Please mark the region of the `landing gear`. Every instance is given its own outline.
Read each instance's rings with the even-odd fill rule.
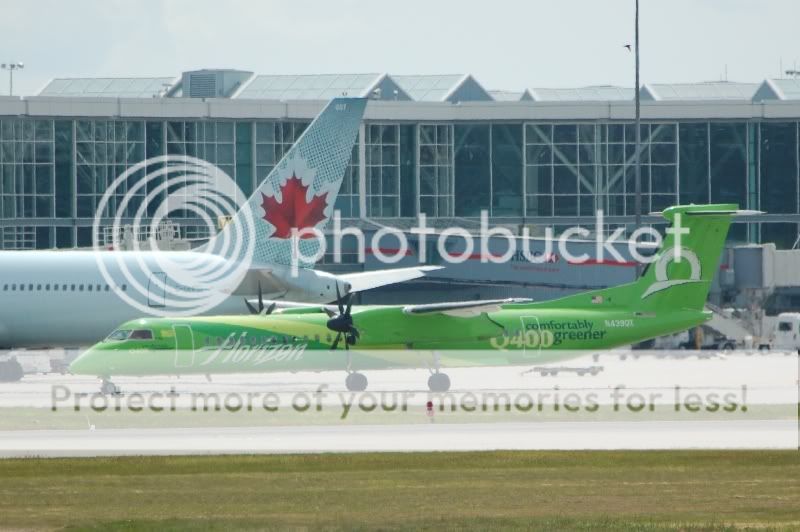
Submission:
[[[24,374],[24,370],[16,358],[16,357],[4,361],[0,361],[0,382],[15,382],[21,380]]]
[[[109,380],[104,378],[101,385],[101,393],[105,395],[117,395],[121,393],[119,388],[114,383]]]
[[[431,374],[428,380],[428,386],[430,391],[435,392],[447,392],[450,388],[451,383],[448,374],[437,372]]]
[[[345,382],[347,389],[354,392],[360,392],[366,390],[368,383],[367,377],[364,374],[356,372],[352,372],[347,375]]]

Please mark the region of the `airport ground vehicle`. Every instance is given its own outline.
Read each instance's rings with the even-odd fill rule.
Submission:
[[[759,344],[759,349],[764,350],[797,351],[800,355],[800,313],[792,312],[778,314],[778,318],[767,342],[763,342]]]

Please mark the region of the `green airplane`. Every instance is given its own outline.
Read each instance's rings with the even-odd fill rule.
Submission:
[[[431,372],[428,384],[432,391],[448,391],[451,379],[440,368],[455,367],[542,364],[577,356],[589,350],[609,349],[685,330],[711,319],[704,307],[736,206],[732,204],[672,206],[661,214],[672,224],[679,215],[683,232],[677,247],[675,234],[669,231],[658,253],[637,281],[611,288],[590,291],[544,302],[516,299],[413,305],[352,307],[351,294],[337,300],[336,305],[303,305],[275,310],[275,303],[247,302],[254,315],[177,318],[144,318],[127,322],[77,358],[70,366],[72,373],[99,376],[104,394],[117,392],[111,376],[131,376],[257,372],[347,370],[346,387],[359,392],[368,386],[363,370],[398,368],[428,368]]]

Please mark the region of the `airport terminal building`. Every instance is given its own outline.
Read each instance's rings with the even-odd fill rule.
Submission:
[[[431,224],[446,225],[476,218],[487,209],[494,223],[560,226],[587,219],[599,208],[619,223],[633,222],[634,160],[633,89],[606,86],[571,89],[527,89],[517,92],[488,90],[471,75],[261,75],[243,71],[222,69],[187,72],[177,77],[52,79],[36,96],[0,97],[0,205],[3,249],[62,248],[90,245],[92,220],[100,197],[114,178],[143,159],[168,154],[187,154],[211,161],[230,174],[248,195],[331,97],[343,95],[372,97],[337,205],[345,217],[401,227],[424,212]],[[732,242],[773,242],[781,249],[795,246],[800,225],[800,79],[772,79],[757,83],[720,82],[642,86],[641,169],[644,213],[678,203],[733,202],[769,213],[760,223],[737,223],[731,235]],[[194,220],[178,220],[185,234],[192,236]]]

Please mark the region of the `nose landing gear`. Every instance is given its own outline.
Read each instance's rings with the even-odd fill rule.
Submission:
[[[121,393],[121,391],[118,386],[116,386],[113,382],[106,378],[102,378],[101,393],[105,395],[117,395]]]

